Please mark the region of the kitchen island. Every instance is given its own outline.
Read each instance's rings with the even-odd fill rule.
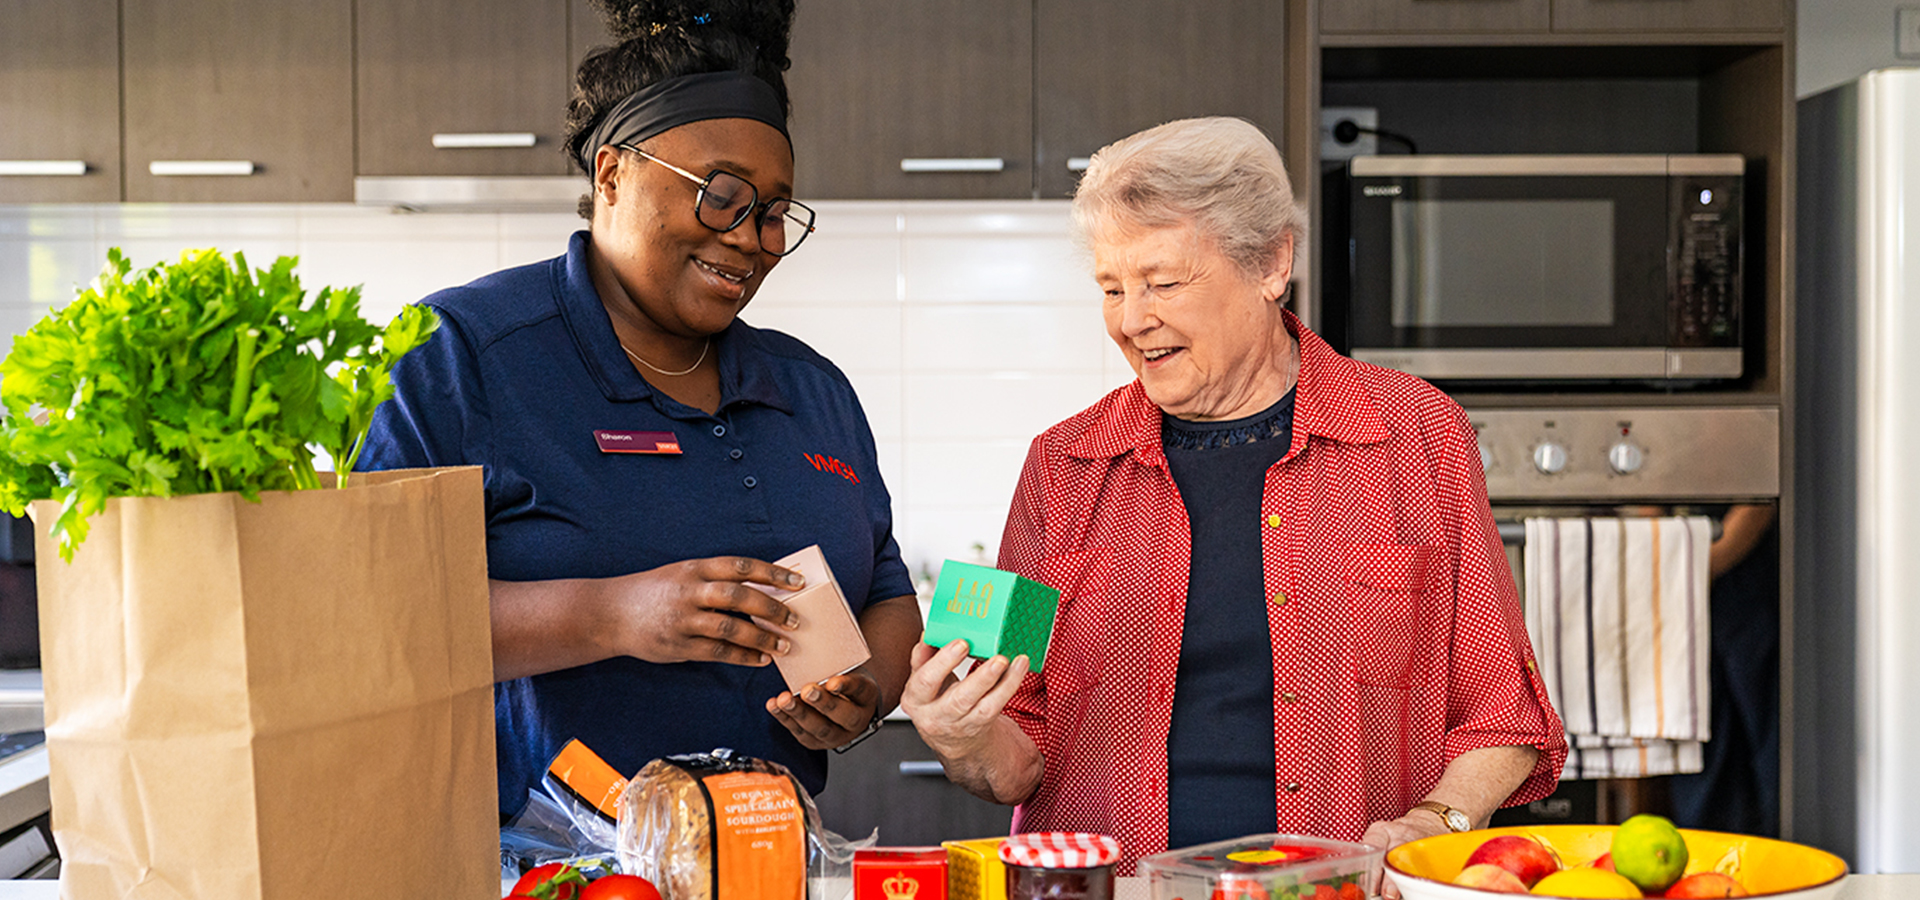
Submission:
[[[1902,900],[1920,896],[1920,874],[1850,875],[1837,900]],[[58,896],[58,883],[54,881],[0,881],[0,900],[55,900]],[[1116,885],[1115,900],[1147,900],[1148,896],[1144,878],[1121,878]]]

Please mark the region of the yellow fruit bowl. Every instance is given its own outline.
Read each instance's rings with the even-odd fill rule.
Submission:
[[[1386,871],[1406,900],[1481,900],[1504,895],[1450,883],[1461,871],[1468,857],[1486,840],[1506,833],[1539,839],[1556,853],[1564,869],[1588,865],[1610,850],[1616,826],[1584,825],[1548,825],[1495,828],[1426,838],[1393,848],[1385,857]],[[1688,847],[1687,875],[1705,871],[1718,871],[1733,877],[1754,897],[1814,900],[1836,896],[1847,873],[1845,862],[1833,854],[1809,846],[1760,837],[1716,832],[1679,829]]]

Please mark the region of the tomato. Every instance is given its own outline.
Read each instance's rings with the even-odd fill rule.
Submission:
[[[562,863],[549,863],[528,870],[515,884],[509,893],[509,897],[538,897],[543,896],[536,890],[550,879],[572,868]],[[553,900],[574,900],[580,888],[575,884],[563,883],[554,886],[545,896]]]
[[[621,874],[612,874],[600,878],[592,882],[580,892],[579,900],[662,900],[661,895],[650,881],[638,876]]]

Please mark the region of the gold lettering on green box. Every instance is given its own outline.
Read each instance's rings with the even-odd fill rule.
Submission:
[[[1030,659],[1030,671],[1040,671],[1060,597],[1058,590],[1009,572],[975,564],[948,561],[943,564],[922,638],[929,645],[943,647],[955,640],[967,640],[970,655],[984,660],[998,655],[1010,658],[1024,654]]]

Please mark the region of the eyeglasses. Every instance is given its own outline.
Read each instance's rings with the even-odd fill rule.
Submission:
[[[695,209],[696,217],[705,227],[720,233],[731,232],[760,212],[757,225],[762,250],[777,257],[788,255],[814,230],[815,213],[811,208],[789,198],[776,197],[760,203],[756,188],[744,179],[725,170],[715,169],[703,178],[685,169],[662,160],[631,144],[619,144],[619,148],[631,151],[686,178],[699,186]]]

